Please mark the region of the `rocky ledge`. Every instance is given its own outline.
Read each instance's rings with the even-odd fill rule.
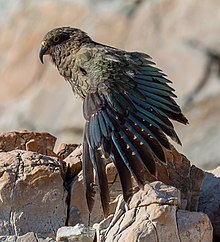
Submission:
[[[50,241],[129,241],[156,241],[185,241],[212,241],[214,232],[214,239],[218,240],[220,236],[219,210],[220,200],[220,193],[217,192],[220,185],[219,168],[209,172],[205,172],[190,164],[186,157],[179,153],[173,148],[172,152],[168,153],[168,165],[158,167],[160,171],[159,181],[155,181],[149,176],[149,184],[146,184],[143,190],[137,189],[128,205],[124,204],[122,197],[119,179],[115,168],[111,162],[106,166],[111,198],[111,213],[108,218],[103,218],[97,186],[96,200],[94,208],[91,214],[88,213],[83,186],[83,178],[81,170],[82,146],[70,144],[61,144],[55,153],[54,149],[56,138],[48,133],[22,131],[20,132],[0,133],[0,241],[39,241],[43,242]]]

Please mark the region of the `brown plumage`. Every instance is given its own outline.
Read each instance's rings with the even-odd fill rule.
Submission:
[[[86,190],[86,197],[90,213],[94,203],[94,167],[96,172],[99,186],[101,200],[105,216],[109,213],[109,197],[108,184],[105,170],[106,160],[110,158],[117,168],[120,178],[125,202],[131,197],[132,192],[131,173],[141,189],[146,182],[146,174],[150,173],[157,178],[157,172],[155,162],[161,162],[166,163],[166,158],[162,149],[170,149],[170,144],[166,136],[181,144],[170,119],[175,120],[184,124],[189,123],[174,100],[176,96],[173,89],[168,84],[172,82],[158,69],[146,54],[138,52],[129,52],[101,44],[94,41],[84,32],[79,29],[68,27],[54,29],[47,33],[43,40],[39,56],[42,63],[44,54],[48,54],[60,73],[70,84],[74,93],[83,98],[83,111],[86,122],[85,126],[83,146],[83,168]]]

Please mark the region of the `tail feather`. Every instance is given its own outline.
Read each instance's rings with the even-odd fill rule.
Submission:
[[[109,214],[109,206],[110,198],[108,186],[108,182],[106,174],[105,166],[106,166],[104,161],[102,160],[100,152],[97,150],[95,150],[90,147],[89,151],[92,162],[95,169],[98,183],[100,194],[101,202],[104,213],[104,215],[106,218]]]
[[[93,186],[94,184],[94,177],[93,166],[90,158],[89,151],[89,147],[86,136],[84,133],[83,150],[83,172],[86,194],[86,198],[89,212],[91,213],[92,210],[94,205],[94,201],[95,191]]]
[[[123,196],[126,203],[132,195],[132,187],[131,174],[129,170],[125,164],[123,160],[118,152],[116,148],[113,148],[111,152],[110,157],[112,160],[118,172],[121,183],[123,194]],[[115,145],[111,144],[112,147]]]

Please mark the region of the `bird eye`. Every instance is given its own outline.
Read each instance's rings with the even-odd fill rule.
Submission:
[[[54,36],[53,38],[53,42],[57,43],[58,41],[59,43],[60,37],[58,36]]]

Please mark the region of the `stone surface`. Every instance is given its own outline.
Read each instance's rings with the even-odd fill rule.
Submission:
[[[166,186],[159,182],[160,183],[153,183],[150,185],[146,185],[143,191],[141,190],[134,195],[130,203],[127,212],[126,209],[125,204],[122,200],[118,205],[114,216],[103,237],[104,241],[126,241],[127,237],[131,242],[140,240],[145,241],[147,237],[151,241],[157,241],[157,233],[155,229],[157,223],[163,224],[161,227],[166,224],[168,227],[164,226],[165,231],[163,235],[167,237],[168,240],[166,240],[164,236],[164,241],[172,241],[173,238],[176,238],[177,234],[177,228],[175,222],[176,206],[180,205],[180,194],[177,189],[170,187],[168,192],[164,189],[168,186]],[[157,188],[154,190],[155,186]]]
[[[73,227],[69,226],[65,226],[58,229],[56,237],[56,241],[59,242],[63,241],[68,242],[77,242],[75,241],[82,242],[93,242],[95,237],[95,229],[87,227],[84,227],[86,226],[82,224],[78,224]]]
[[[89,214],[86,201],[85,192],[84,188],[82,172],[80,172],[74,179],[71,183],[70,186],[69,211],[68,227],[69,226],[73,226],[77,224],[78,223],[82,223],[86,225],[90,224],[89,223]],[[101,214],[101,209],[100,205],[97,207],[97,209],[95,205],[91,215],[91,220],[95,219],[96,222],[101,220],[103,217],[102,212]],[[96,212],[93,214],[94,210]]]
[[[202,186],[201,193],[199,201],[199,211],[200,211],[207,214],[212,223],[215,241],[220,241],[220,167],[217,167],[216,169],[208,171],[205,173],[205,177]]]
[[[129,205],[129,209],[127,209],[122,199],[119,200],[115,214],[111,217],[106,219],[107,222],[102,222],[93,226],[97,229],[98,241],[113,242],[124,242],[129,240],[130,242],[143,241],[159,242],[182,241],[186,242],[197,241],[201,241],[212,242],[212,227],[207,215],[201,213],[177,210],[177,207],[180,206],[180,192],[174,187],[167,186],[160,182],[154,182],[149,185],[145,185],[144,190],[140,190],[139,192],[135,193]]]
[[[177,224],[179,233],[179,237],[181,242],[192,242],[196,241],[207,242],[212,242],[213,234],[213,230],[212,225],[207,215],[203,213],[195,212],[191,212],[182,210],[178,210],[177,213]]]
[[[97,183],[96,185],[95,183],[95,189],[96,193],[94,198],[95,200],[94,206],[92,211],[90,215],[88,209],[86,199],[82,172],[80,172],[74,179],[70,184],[70,197],[69,208],[70,208],[69,212],[68,225],[75,225],[78,223],[82,223],[86,225],[92,225],[99,222],[104,218],[100,200],[99,192]],[[110,195],[110,213],[114,213],[114,212],[117,202],[115,199],[118,195],[122,193],[122,192],[116,170],[113,166],[113,164],[109,164],[107,170],[110,174],[110,175],[107,173],[109,187]],[[116,173],[115,174],[116,179],[112,181],[113,171],[113,169]],[[112,166],[111,170],[110,166]]]
[[[196,211],[198,207],[198,203],[201,185],[204,176],[204,172],[196,167],[190,165],[190,161],[186,157],[179,153],[177,151],[173,146],[172,148],[172,152],[166,152],[167,158],[167,164],[162,164],[156,163],[158,171],[157,177],[161,181],[167,184],[177,187],[181,192],[181,203],[180,207],[183,209],[187,209],[192,211]],[[81,223],[93,225],[95,223],[100,222],[103,218],[102,208],[101,207],[99,193],[97,184],[95,184],[95,188],[96,192],[95,197],[95,205],[90,217],[88,211],[85,194],[82,172],[78,173],[81,167],[81,162],[82,146],[80,146],[71,153],[65,160],[69,165],[64,167],[66,176],[65,181],[66,187],[70,194],[69,201],[69,212],[68,225],[74,225],[78,223]],[[116,169],[113,163],[109,163],[106,167],[108,181],[110,193],[110,213],[115,210],[117,196],[122,193],[119,177]],[[146,179],[150,182],[155,181],[155,178],[151,174],[147,174]],[[138,189],[135,180],[133,180],[134,191]]]
[[[179,135],[182,139],[183,146],[178,148],[179,151],[184,153],[197,166],[202,167],[207,170],[213,169],[220,164],[219,150],[220,130],[220,122],[217,121],[220,120],[220,112],[216,111],[220,109],[220,94],[214,94],[216,95],[211,95],[205,100],[201,100],[197,101],[190,106],[186,109],[185,114],[189,119],[190,124],[185,128],[178,126]]]
[[[40,233],[48,236],[51,235],[55,235],[57,229],[61,226],[65,225],[67,213],[66,197],[67,195],[63,186],[63,181],[60,172],[60,162],[55,158],[28,151],[17,150],[13,151],[0,153],[0,225],[0,236],[17,235],[23,235],[28,232]]]
[[[82,155],[82,146],[78,146],[69,156],[64,159],[64,163],[65,167],[63,168],[65,176],[64,181],[65,179],[65,186],[68,191],[70,195],[69,198],[69,211],[68,222],[67,224],[72,226],[81,223],[88,225],[88,224],[92,225],[95,223],[100,222],[103,218],[103,213],[100,201],[99,192],[97,183],[95,183],[95,188],[96,192],[95,197],[95,203],[91,215],[89,215],[86,199],[82,173],[81,169]],[[110,213],[114,212],[117,203],[115,200],[118,195],[122,193],[121,187],[118,174],[116,169],[112,162],[106,165],[106,171],[108,180],[110,195]]]
[[[48,237],[46,238],[44,238],[39,235],[32,232],[29,232],[21,236],[0,236],[0,241],[3,242],[57,242],[53,239]]]
[[[64,159],[70,155],[79,145],[75,144],[65,144],[63,143],[59,145],[56,153],[59,158],[63,160]]]
[[[158,178],[170,185],[176,185],[180,191],[171,186],[165,185],[161,182],[146,183],[144,191],[138,189],[134,180],[134,194],[129,203],[125,204],[121,196],[117,196],[122,193],[117,171],[111,162],[106,165],[111,200],[109,217],[104,220],[99,195],[97,183],[95,186],[96,191],[94,208],[90,216],[88,212],[81,168],[82,158],[82,146],[70,145],[63,144],[58,147],[58,155],[52,152],[56,138],[47,133],[23,131],[18,132],[1,133],[0,138],[0,221],[0,241],[16,242],[27,241],[40,242],[55,241],[56,230],[61,227],[68,224],[57,232],[57,241],[76,241],[72,226],[82,222],[85,226],[78,226],[78,230],[84,236],[78,235],[78,241],[87,241],[88,230],[94,235],[94,230],[88,229],[88,225],[95,227],[99,238],[106,238],[106,241],[125,241],[129,237],[133,241],[139,240],[144,241],[150,239],[150,241],[210,241],[212,230],[208,217],[202,213],[194,213],[183,211],[176,208],[185,208],[193,210],[197,208],[200,189],[204,173],[195,166],[191,166],[189,161],[173,147],[171,152],[166,152],[167,165],[158,165]],[[218,236],[218,193],[214,191],[211,192],[211,188],[218,189],[218,178],[220,171],[217,169],[209,174],[203,182],[203,192],[200,198],[200,205],[206,206],[204,210],[210,217],[214,226],[215,235]],[[47,156],[30,150],[48,154],[48,150],[57,157]],[[149,182],[154,180],[148,175]]]
[[[182,203],[181,207],[188,210],[195,211],[197,210],[200,191],[202,183],[204,176],[204,172],[200,169],[191,164],[189,160],[184,155],[180,153],[173,147],[170,152],[165,150],[165,152],[167,159],[167,164],[163,164],[157,163],[158,168],[158,172],[157,179],[168,185],[174,186],[181,191]]]
[[[220,0],[189,0],[181,1],[177,0],[145,1],[121,0],[109,1],[87,0],[77,1],[55,0],[23,1],[1,0],[0,19],[0,28],[2,35],[0,42],[0,72],[1,76],[0,103],[1,116],[0,121],[0,127],[1,131],[26,129],[35,130],[45,130],[54,134],[62,142],[80,142],[84,125],[81,100],[74,97],[68,84],[64,82],[52,65],[45,61],[45,65],[41,65],[38,59],[39,46],[43,35],[51,28],[64,25],[72,25],[84,29],[97,41],[129,50],[136,50],[143,51],[151,55],[160,68],[164,70],[173,81],[173,86],[177,91],[178,97],[177,102],[183,104],[187,98],[188,94],[192,92],[206,75],[205,71],[210,60],[210,50],[219,56],[219,41],[220,23],[219,16]],[[219,163],[220,155],[218,151],[219,129],[219,104],[219,96],[220,88],[217,63],[212,68],[211,73],[207,78],[207,83],[197,96],[195,105],[186,105],[191,110],[185,111],[190,123],[187,127],[177,126],[183,145],[183,153],[198,166],[208,169],[213,168]],[[199,41],[202,48],[195,48],[188,44],[191,41]]]
[[[66,183],[70,182],[82,169],[82,145],[80,146],[75,147],[73,151],[64,159],[65,169],[65,177],[64,179]]]
[[[46,132],[33,132],[25,130],[24,131],[14,132],[0,133],[0,152],[6,152],[14,150],[25,150],[30,151],[37,152],[41,154],[53,156],[57,156],[56,155],[53,151],[55,145],[56,139],[55,137],[50,134]]]

